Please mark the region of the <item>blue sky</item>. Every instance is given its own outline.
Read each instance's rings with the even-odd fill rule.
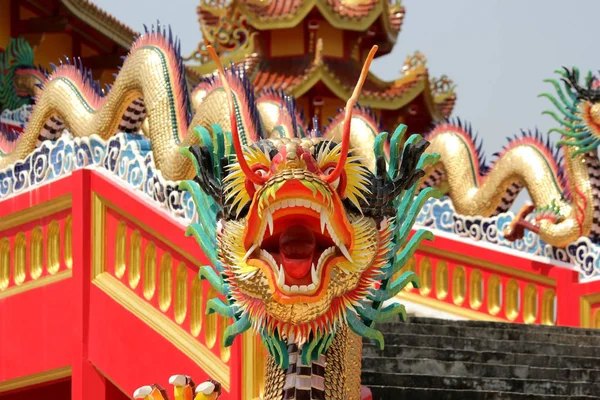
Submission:
[[[542,81],[553,76],[553,71],[562,66],[577,66],[584,71],[600,69],[598,18],[600,14],[600,0],[404,0],[406,15],[396,47],[390,55],[378,59],[373,63],[372,71],[382,78],[389,80],[398,78],[405,56],[419,50],[427,56],[431,76],[447,75],[455,81],[458,101],[453,115],[468,120],[483,139],[488,159],[506,143],[506,138],[524,129],[540,128],[544,132],[554,125],[552,119],[540,113],[550,108],[548,100],[536,96],[552,87]],[[183,53],[189,54],[201,39],[196,12],[200,0],[95,0],[96,4],[136,30],[141,31],[144,23],[151,24],[158,19],[164,24],[170,24],[175,34],[181,38]]]

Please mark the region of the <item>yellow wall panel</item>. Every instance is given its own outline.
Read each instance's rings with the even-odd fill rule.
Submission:
[[[19,18],[22,20],[24,20],[36,18],[40,17],[31,11],[23,7],[20,7],[19,14]]]
[[[335,28],[329,24],[325,21],[319,21],[319,27],[317,32],[318,38],[322,39],[323,46],[322,51],[323,56],[340,57],[344,57],[344,52],[343,31]]]
[[[279,29],[271,31],[271,56],[276,57],[296,55],[301,55],[305,54],[304,41],[305,38],[303,25],[299,25],[290,29]]]
[[[11,29],[10,18],[10,1],[0,1],[0,48],[6,48],[9,42]]]
[[[34,50],[34,59],[36,64],[39,64],[45,67],[49,67],[49,63],[57,64],[59,59],[63,58],[65,56],[71,56],[72,46],[72,39],[70,35],[65,33],[45,33],[39,45]]]
[[[81,57],[85,57],[98,55],[99,53],[95,50],[84,44],[81,44]]]

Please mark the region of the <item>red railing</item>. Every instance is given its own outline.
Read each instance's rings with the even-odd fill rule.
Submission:
[[[0,203],[0,307],[8,321],[27,320],[21,323],[3,324],[0,339],[0,393],[39,383],[71,376],[73,399],[94,399],[109,390],[106,382],[111,381],[129,396],[137,387],[156,382],[167,388],[169,376],[176,373],[188,373],[198,382],[212,377],[222,382],[226,392],[225,399],[252,399],[259,396],[264,357],[254,337],[246,334],[227,349],[220,344],[226,321],[214,315],[205,315],[204,302],[214,294],[208,284],[198,279],[198,267],[206,261],[194,239],[184,237],[185,227],[131,191],[90,170],[82,170],[36,190]]]
[[[562,325],[600,328],[600,282],[578,283],[578,272],[567,268],[552,265],[550,260],[496,249],[473,242],[445,237],[436,237],[435,242],[421,246],[403,270],[413,270],[419,275],[421,284],[419,289],[409,287],[398,297],[409,301],[470,319],[482,319],[535,324]]]

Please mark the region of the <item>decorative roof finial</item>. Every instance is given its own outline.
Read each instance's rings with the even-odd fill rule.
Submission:
[[[315,49],[315,57],[313,61],[314,65],[319,65],[323,62],[322,61],[323,41],[322,38],[318,38]]]

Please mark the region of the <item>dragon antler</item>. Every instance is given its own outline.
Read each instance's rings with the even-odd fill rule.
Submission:
[[[355,87],[352,95],[346,103],[345,114],[343,125],[343,132],[340,156],[338,163],[333,171],[328,175],[324,177],[324,182],[331,183],[340,177],[347,159],[349,149],[351,128],[352,112],[360,94],[360,92],[365,81],[372,61],[379,46],[374,45],[370,51],[366,59],[362,69],[361,74]]]
[[[593,83],[591,79],[587,79],[587,87],[582,87],[579,83],[579,71],[577,68],[569,69],[567,67],[563,67],[565,72],[564,77],[560,79],[575,91],[578,99],[583,99],[587,100],[591,102],[595,102],[600,101],[600,89],[591,88]]]
[[[226,78],[223,66],[215,50],[212,46],[207,46],[207,50],[215,63],[224,89],[227,94],[230,114],[230,120],[233,142],[239,165],[247,178],[255,184],[262,185],[265,183],[266,179],[254,173],[245,159],[239,135],[235,105],[234,95]]]

